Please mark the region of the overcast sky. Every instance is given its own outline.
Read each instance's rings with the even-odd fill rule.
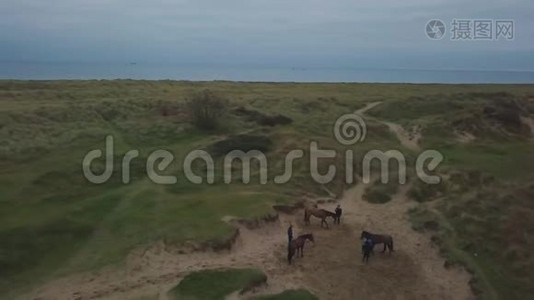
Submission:
[[[221,64],[250,64],[295,67],[334,67],[439,69],[443,68],[509,70],[534,70],[534,0],[343,0],[339,1],[311,0],[117,0],[1,0],[0,5],[0,61],[64,62],[111,62]],[[454,18],[465,19],[514,19],[515,40],[483,41],[451,41],[451,23]],[[429,40],[425,33],[425,26],[429,19],[442,19],[447,27],[446,37],[441,40]]]

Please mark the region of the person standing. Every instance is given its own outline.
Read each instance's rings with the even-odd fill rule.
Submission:
[[[370,255],[372,253],[374,246],[374,245],[372,240],[368,238],[364,238],[362,245],[362,254],[363,254],[362,258],[362,262],[368,263]]]
[[[290,223],[288,229],[287,228],[288,244],[288,248],[293,238],[293,232],[292,223]]]
[[[334,223],[336,224],[340,224],[340,218],[342,214],[342,210],[340,206],[341,205],[337,205],[336,209],[335,210],[336,217]]]

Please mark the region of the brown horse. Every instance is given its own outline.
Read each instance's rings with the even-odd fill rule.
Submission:
[[[288,264],[291,264],[292,257],[293,257],[296,251],[297,257],[299,253],[300,250],[300,257],[303,257],[303,250],[305,243],[306,240],[310,240],[310,241],[314,242],[314,239],[313,234],[304,234],[291,241],[288,247]]]
[[[337,215],[334,213],[323,209],[313,208],[305,208],[304,217],[305,224],[308,225],[310,222],[310,216],[314,216],[320,219],[321,219],[321,227],[323,227],[323,224],[326,224],[326,227],[329,228],[327,221],[325,220],[327,217],[331,217],[335,220]]]
[[[394,252],[393,245],[393,241],[392,236],[388,235],[373,234],[369,232],[365,231],[362,231],[361,235],[361,239],[365,239],[363,238],[370,239],[373,243],[372,242],[373,246],[377,244],[384,244],[384,247],[382,252],[385,252],[388,247],[390,254],[393,250]]]

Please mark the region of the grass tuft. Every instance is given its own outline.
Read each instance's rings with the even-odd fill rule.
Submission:
[[[169,291],[169,296],[174,299],[223,300],[228,295],[236,291],[245,291],[256,286],[263,284],[267,281],[267,276],[259,270],[251,269],[219,269],[215,270],[204,270],[194,272],[188,275],[175,287]]]

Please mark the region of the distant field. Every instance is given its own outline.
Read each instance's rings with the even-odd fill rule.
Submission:
[[[410,215],[415,229],[429,231],[450,262],[463,264],[474,273],[474,285],[482,298],[525,299],[534,293],[534,143],[534,85],[440,85],[195,82],[114,80],[110,81],[0,81],[0,295],[13,295],[55,277],[120,263],[130,251],[140,246],[163,240],[170,245],[194,244],[198,247],[220,247],[234,233],[233,228],[222,220],[226,215],[255,220],[271,213],[273,204],[297,202],[305,192],[325,196],[327,189],[339,193],[346,187],[341,176],[324,188],[312,181],[306,161],[295,162],[293,180],[283,185],[258,183],[258,174],[254,172],[250,184],[224,184],[220,170],[216,169],[216,179],[213,185],[189,183],[183,175],[182,160],[191,149],[209,149],[215,143],[239,133],[270,138],[272,142],[267,153],[269,174],[282,174],[285,154],[292,149],[306,149],[310,141],[319,141],[321,148],[332,148],[343,154],[346,148],[333,139],[332,126],[338,117],[380,100],[381,104],[368,111],[366,141],[351,147],[358,156],[370,149],[401,149],[412,166],[417,151],[403,147],[385,124],[389,122],[417,132],[421,149],[437,149],[444,155],[444,163],[439,170],[447,178],[442,185],[432,190],[418,184],[412,172],[408,177],[414,184],[413,198],[422,204]],[[132,162],[132,183],[122,184],[120,171],[116,171],[109,182],[97,186],[86,181],[81,170],[81,160],[90,149],[104,149],[105,137],[111,134],[115,138],[115,166],[129,149],[138,149],[141,155]],[[230,101],[219,128],[213,131],[201,131],[189,122],[185,102],[190,95],[207,88]],[[166,172],[177,175],[179,181],[173,185],[156,185],[144,173],[147,156],[155,149],[169,149],[176,158]],[[240,108],[271,116],[280,114],[292,120],[288,125],[264,126],[239,113]],[[335,161],[339,174],[345,174],[341,161]],[[380,194],[376,202],[387,202],[388,198]],[[381,193],[391,193],[391,189],[375,188]],[[238,181],[240,170],[237,166],[234,179]],[[222,167],[222,158],[218,157],[215,164]],[[359,171],[361,167],[357,162],[354,170]]]

